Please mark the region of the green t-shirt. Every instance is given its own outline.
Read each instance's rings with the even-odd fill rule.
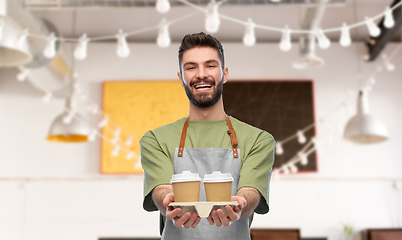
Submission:
[[[261,201],[255,210],[256,213],[263,214],[269,212],[269,185],[272,167],[274,162],[274,151],[275,141],[271,134],[240,121],[230,116],[230,118],[238,140],[238,148],[240,149],[241,161],[241,165],[238,188],[245,187],[252,187],[257,189],[262,195]],[[152,190],[157,186],[163,184],[169,184],[174,171],[173,163],[175,150],[179,145],[185,117],[177,121],[148,132],[143,136],[140,142],[141,148],[141,161],[144,172],[144,195],[143,208],[148,211],[156,211],[158,210],[152,199]],[[185,143],[185,148],[224,148],[231,149],[231,142],[228,130],[226,119],[215,121],[189,121]]]

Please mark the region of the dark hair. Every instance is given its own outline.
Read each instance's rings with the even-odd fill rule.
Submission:
[[[178,54],[179,64],[179,68],[181,72],[181,64],[183,53],[187,50],[197,47],[209,47],[214,48],[218,51],[220,59],[222,64],[222,68],[224,68],[225,64],[224,59],[224,51],[222,46],[220,42],[215,38],[210,35],[203,32],[198,33],[190,34],[189,34],[184,37],[179,48]]]

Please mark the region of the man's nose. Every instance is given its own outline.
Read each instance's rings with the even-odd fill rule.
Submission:
[[[205,67],[199,67],[198,69],[197,76],[198,74],[198,78],[202,79],[206,77],[208,74]]]

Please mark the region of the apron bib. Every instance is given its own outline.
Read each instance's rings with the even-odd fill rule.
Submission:
[[[237,139],[235,133],[228,116],[226,116],[230,137],[231,137],[232,149],[210,148],[205,148],[185,149],[184,145],[188,123],[188,117],[183,127],[180,145],[175,151],[174,162],[174,173],[178,174],[184,171],[190,171],[199,174],[202,179],[205,174],[209,174],[215,171],[220,171],[223,173],[231,173],[234,180],[232,186],[232,196],[237,195],[237,187],[239,180],[239,176],[241,164],[240,152],[237,148]],[[174,226],[173,221],[166,219],[165,226],[162,235],[162,240],[179,240],[177,239],[194,240],[230,239],[237,240],[250,240],[249,227],[249,219],[246,218],[235,221],[230,225],[218,227],[214,225],[211,226],[206,218],[202,218],[199,224],[194,228],[187,229],[183,227],[179,227]],[[206,201],[205,187],[201,183],[200,192],[200,201]]]

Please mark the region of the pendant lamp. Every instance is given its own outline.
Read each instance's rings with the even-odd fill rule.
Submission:
[[[19,41],[20,37],[24,32],[18,24],[14,20],[7,16],[7,0],[0,0],[0,63],[0,67],[14,67],[26,64],[32,61],[33,57],[30,53],[27,41]]]
[[[383,142],[389,138],[387,130],[382,122],[376,117],[369,113],[369,107],[367,98],[365,91],[360,91],[358,96],[357,103],[357,111],[356,115],[351,118],[347,123],[344,132],[344,138],[353,142],[361,144],[367,144]]]
[[[51,141],[72,143],[83,142],[88,142],[89,129],[84,122],[80,121],[80,119],[83,119],[79,114],[74,112],[74,111],[71,107],[71,102],[70,98],[66,98],[66,111],[58,116],[53,122],[50,128],[49,134],[47,140]]]

